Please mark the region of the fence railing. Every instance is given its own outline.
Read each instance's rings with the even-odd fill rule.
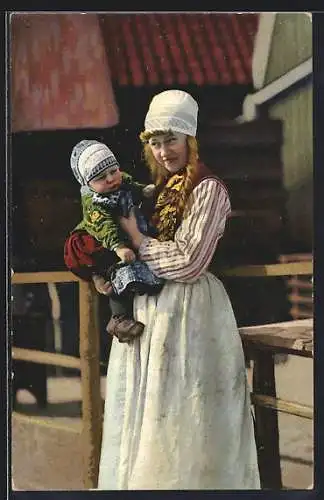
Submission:
[[[282,488],[280,463],[278,418],[277,412],[283,412],[309,419],[313,419],[313,408],[296,402],[282,400],[277,398],[274,370],[274,354],[287,353],[309,357],[313,357],[313,326],[312,319],[242,328],[239,329],[243,344],[248,347],[254,361],[253,374],[253,391],[250,398],[255,409],[256,431],[258,445],[260,470],[262,486],[266,488]],[[58,353],[42,352],[13,346],[11,358],[31,362],[80,369],[81,373],[82,395],[82,434],[84,457],[84,486],[88,489],[96,488],[97,484],[101,441],[103,408],[100,387],[100,355],[99,351],[98,298],[92,284],[78,279],[71,272],[37,272],[35,273],[15,273],[12,278],[12,284],[47,283],[76,283],[79,288],[79,319],[80,323],[79,358]],[[313,261],[265,265],[243,266],[223,271],[223,275],[241,277],[253,277],[299,275],[313,275]]]
[[[71,368],[79,368],[81,372],[82,398],[82,435],[84,459],[84,486],[88,489],[95,488],[97,484],[101,440],[103,408],[100,389],[99,344],[100,337],[98,319],[98,298],[92,284],[78,279],[71,272],[38,272],[34,273],[17,273],[12,276],[12,284],[49,283],[76,283],[79,288],[79,326],[80,330],[79,343],[80,358],[69,356],[62,354],[36,351],[28,349],[13,347],[12,354],[13,359]]]
[[[313,420],[313,408],[310,406],[277,398],[275,374],[275,354],[291,354],[296,356],[313,357],[313,319],[309,317],[305,319],[248,327],[243,327],[239,329],[243,344],[248,350],[249,356],[253,361],[253,391],[251,395],[251,401],[254,406],[256,435],[258,450],[258,457],[262,488],[271,489],[282,489],[282,483],[279,436],[278,412],[282,412]],[[313,276],[313,262],[310,257],[308,261],[282,262],[278,264],[242,266],[226,270],[223,275],[234,277],[251,277],[255,278],[269,276]]]

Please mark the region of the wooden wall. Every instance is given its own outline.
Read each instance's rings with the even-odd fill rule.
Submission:
[[[286,204],[290,237],[294,242],[291,251],[311,251],[313,240],[313,106],[313,96],[312,83],[309,82],[299,88],[288,93],[277,102],[269,106],[269,114],[272,118],[281,120],[283,125],[283,137],[282,156],[284,185],[288,194]],[[305,60],[312,56],[312,25],[310,17],[305,13],[277,13],[268,66],[264,85],[271,82]]]
[[[302,12],[299,13],[289,12],[287,13],[277,13],[276,17],[268,63],[265,79],[265,84],[269,83],[279,77],[283,75],[305,60],[312,56],[312,22],[310,16]]]

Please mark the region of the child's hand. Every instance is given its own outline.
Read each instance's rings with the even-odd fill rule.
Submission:
[[[143,188],[143,193],[144,197],[149,198],[153,196],[155,189],[155,185],[153,184],[149,184]]]
[[[125,247],[119,247],[121,248],[117,248],[115,251],[118,257],[124,262],[133,262],[136,258],[134,251],[129,248]]]
[[[113,292],[112,286],[110,282],[105,280],[102,276],[98,275],[93,275],[92,278],[95,287],[98,293],[105,295],[109,295]]]

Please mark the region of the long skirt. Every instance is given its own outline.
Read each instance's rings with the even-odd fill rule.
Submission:
[[[228,296],[221,282],[213,275],[207,272],[192,284],[167,281],[159,296],[137,295],[134,302],[134,317],[146,325],[142,336],[130,344],[122,344],[114,339],[110,355],[107,377],[102,446],[98,488],[102,490],[116,490],[259,489],[260,485],[249,390],[246,373],[243,349],[236,322]]]

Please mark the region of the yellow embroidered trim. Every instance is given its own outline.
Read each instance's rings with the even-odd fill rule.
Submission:
[[[153,222],[155,225],[159,234],[158,239],[162,241],[172,240],[179,223],[177,219],[177,205],[179,194],[182,189],[185,179],[185,173],[180,174],[175,174],[170,178],[157,199],[155,210],[153,217]]]
[[[97,210],[93,211],[90,215],[90,219],[92,223],[94,223],[100,219],[101,215]]]

